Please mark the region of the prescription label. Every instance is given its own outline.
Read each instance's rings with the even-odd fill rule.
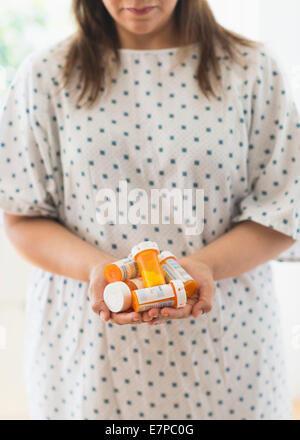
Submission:
[[[171,280],[178,279],[182,281],[182,282],[186,282],[194,279],[192,279],[192,278],[185,270],[176,260],[172,259],[168,259],[168,261],[161,266],[165,273],[165,276],[168,282]]]
[[[143,289],[144,287],[144,283],[142,278],[133,278],[135,279],[131,279],[131,283],[132,282],[136,285],[136,289]]]
[[[139,271],[137,263],[133,260],[129,258],[125,258],[121,260],[113,263],[117,266],[118,266],[121,271],[122,275],[122,280],[130,279],[135,278],[139,275]]]
[[[175,294],[171,285],[165,285],[157,286],[141,289],[135,291],[137,296],[138,301],[140,305],[154,302],[159,301],[164,299],[168,299],[175,298]]]
[[[139,312],[145,311],[150,309],[153,308],[173,307],[175,306],[175,304],[174,299],[169,301],[164,301],[157,303],[153,303],[141,305],[139,308]]]

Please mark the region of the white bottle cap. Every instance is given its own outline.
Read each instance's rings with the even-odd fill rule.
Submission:
[[[174,286],[177,296],[177,308],[180,308],[185,307],[187,300],[186,291],[183,282],[180,280],[171,280],[170,283],[171,284]]]
[[[124,311],[131,307],[132,299],[131,292],[128,286],[124,282],[118,281],[119,282],[114,282],[107,285],[104,290],[104,301],[107,306],[109,310],[116,313]]]
[[[162,251],[158,256],[159,262],[160,262],[166,259],[167,258],[173,258],[177,259],[176,258],[171,252],[167,251]]]
[[[154,250],[158,252],[159,252],[159,248],[156,242],[147,241],[143,241],[145,242],[142,242],[132,248],[131,253],[129,257],[134,258],[141,252],[147,250]]]

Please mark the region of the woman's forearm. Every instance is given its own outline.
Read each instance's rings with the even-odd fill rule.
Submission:
[[[102,262],[104,263],[114,260],[109,255],[102,252],[92,245],[78,237],[57,221],[50,219],[38,217],[29,217],[4,214],[4,225],[6,234],[9,240],[18,253],[26,260],[32,264],[50,272],[84,281],[88,282],[92,267]]]
[[[239,223],[228,232],[193,255],[192,258],[206,264],[211,268],[213,275],[215,281],[240,275],[274,258],[287,249],[296,241],[293,238],[272,229],[251,221],[244,221]]]

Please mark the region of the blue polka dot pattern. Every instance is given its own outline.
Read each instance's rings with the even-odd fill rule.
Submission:
[[[69,90],[59,90],[64,56],[65,41],[28,57],[21,66],[9,91],[0,119],[0,207],[11,213],[56,218],[78,236],[115,257],[126,256],[134,244],[145,239],[156,240],[162,249],[168,249],[180,257],[193,253],[225,233],[238,221],[250,219],[299,239],[299,197],[300,125],[297,111],[275,60],[263,47],[244,51],[242,65],[233,65],[220,48],[218,55],[224,91],[210,101],[199,91],[195,75],[198,58],[197,45],[189,45],[186,52],[179,48],[152,51],[120,50],[121,70],[113,70],[93,107],[88,109],[76,104],[73,91],[81,88],[77,73]],[[291,417],[277,301],[273,287],[271,266],[268,262],[238,277],[218,281],[213,311],[204,318],[171,321],[160,327],[105,324],[91,311],[87,283],[50,273],[36,268],[30,283],[27,302],[26,373],[31,418],[40,419],[278,419]],[[188,236],[180,225],[151,224],[101,225],[96,222],[96,195],[99,189],[107,187],[120,194],[119,180],[126,180],[129,190],[139,188],[149,192],[153,188],[204,189],[205,218],[203,234]]]

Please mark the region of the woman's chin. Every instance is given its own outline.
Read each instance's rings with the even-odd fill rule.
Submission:
[[[150,37],[153,32],[154,31],[150,28],[151,27],[147,28],[143,25],[140,24],[133,27],[127,29],[127,31],[131,33],[133,35],[141,36],[145,37],[149,36]]]

